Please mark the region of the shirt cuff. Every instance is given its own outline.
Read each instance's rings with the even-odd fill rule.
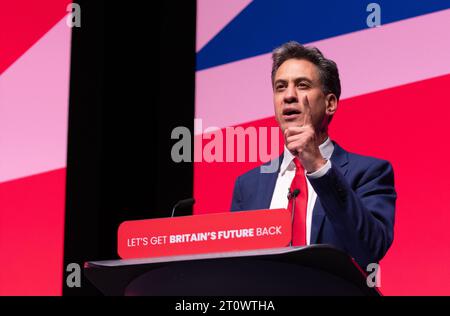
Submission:
[[[306,175],[310,178],[314,179],[319,178],[325,175],[331,168],[331,161],[329,160],[327,160],[326,164],[323,166],[318,170],[312,173],[307,173]]]

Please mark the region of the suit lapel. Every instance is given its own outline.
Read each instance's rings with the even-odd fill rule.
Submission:
[[[256,206],[257,209],[269,209],[274,191],[280,168],[283,158],[283,154],[279,157],[278,157],[274,163],[278,163],[277,169],[275,172],[265,173],[260,173],[261,179],[259,182],[259,190],[256,192],[261,192],[262,196],[258,199],[255,200],[259,203]]]
[[[348,152],[346,151],[335,142],[333,140],[334,148],[333,153],[331,157],[331,162],[337,166],[341,173],[345,176],[347,172],[348,166]]]
[[[310,244],[314,244],[318,243],[318,238],[320,231],[322,228],[325,217],[325,213],[318,197],[317,198],[313,210],[313,215],[311,227],[311,231]],[[340,172],[346,177],[348,165],[348,153],[343,149],[339,145],[333,141],[334,149],[332,155],[330,159],[333,167],[337,167]]]

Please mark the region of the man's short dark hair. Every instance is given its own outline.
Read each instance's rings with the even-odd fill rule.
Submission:
[[[272,67],[272,85],[273,87],[275,75],[279,67],[286,61],[290,59],[302,59],[307,60],[317,66],[322,86],[322,90],[324,94],[333,93],[339,101],[341,90],[340,80],[337,66],[335,62],[324,57],[320,50],[315,47],[306,47],[295,41],[290,41],[275,49],[272,54],[272,58],[273,62]]]

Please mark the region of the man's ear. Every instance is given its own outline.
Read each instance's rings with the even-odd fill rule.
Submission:
[[[326,96],[326,114],[329,116],[333,116],[337,110],[338,105],[338,101],[336,96],[334,94],[330,93]]]

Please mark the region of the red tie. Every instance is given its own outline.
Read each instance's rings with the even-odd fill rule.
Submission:
[[[295,198],[293,198],[289,200],[288,210],[292,211],[292,206],[294,199],[295,199],[295,208],[292,241],[292,245],[299,246],[306,245],[306,217],[307,209],[308,189],[304,169],[296,156],[294,161],[296,168],[296,172],[290,188],[290,192],[292,192],[296,189],[299,189],[300,191],[299,195]]]

